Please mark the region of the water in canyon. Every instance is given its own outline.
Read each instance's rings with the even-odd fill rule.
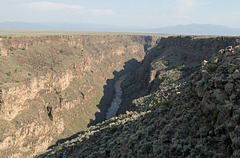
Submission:
[[[115,91],[115,95],[110,107],[109,107],[108,111],[106,115],[106,118],[107,120],[113,117],[115,117],[120,105],[122,101],[122,93],[121,84],[124,79],[125,79],[126,75],[121,76],[117,81],[116,81],[114,85]]]

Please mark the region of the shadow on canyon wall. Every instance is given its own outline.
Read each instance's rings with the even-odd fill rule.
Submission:
[[[99,104],[97,106],[100,110],[100,112],[95,113],[95,120],[90,120],[90,122],[88,125],[88,127],[94,125],[103,121],[106,119],[106,114],[108,110],[108,109],[111,105],[112,100],[113,101],[115,93],[114,85],[115,83],[119,78],[120,77],[125,74],[133,73],[134,70],[139,66],[140,62],[139,63],[136,59],[132,59],[126,62],[125,63],[122,70],[120,71],[114,71],[113,73],[114,77],[112,79],[108,79],[106,82],[106,84],[104,87],[104,95],[101,100]]]
[[[90,122],[87,127],[94,125],[103,121],[106,120],[106,114],[111,103],[114,98],[115,91],[114,88],[115,81],[117,81],[119,77],[120,77],[124,74],[134,73],[132,72],[142,63],[134,59],[132,59],[126,62],[125,63],[122,70],[120,71],[114,71],[113,73],[114,77],[111,79],[107,79],[106,84],[103,88],[104,90],[104,94],[99,103],[97,106],[99,108],[100,112],[95,113],[95,120],[91,119]],[[74,139],[78,137],[79,135],[84,133],[84,131],[81,131],[69,137],[62,139],[58,140],[55,144],[47,148],[50,149],[68,140]]]

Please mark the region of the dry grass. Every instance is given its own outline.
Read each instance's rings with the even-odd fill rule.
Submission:
[[[169,34],[151,33],[143,33],[125,32],[106,32],[88,31],[52,31],[54,30],[50,31],[34,30],[0,30],[0,36],[5,37],[11,37],[28,36],[43,36],[48,35],[46,36],[53,35],[140,35],[163,36],[169,36]]]

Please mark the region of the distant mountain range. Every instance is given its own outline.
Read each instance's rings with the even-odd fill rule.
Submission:
[[[117,32],[136,32],[157,33],[173,34],[192,35],[214,35],[235,36],[240,36],[240,29],[236,28],[231,28],[226,26],[207,24],[192,24],[184,25],[170,26],[159,28],[150,28],[132,27],[128,27],[113,25],[105,25],[93,24],[71,23],[53,23],[55,22],[49,23],[45,22],[41,23],[37,23],[17,22],[0,22],[0,30],[51,30],[84,31],[96,31]]]
[[[240,36],[240,29],[236,28],[232,28],[224,26],[219,25],[205,24],[190,24],[188,25],[184,25],[170,26],[157,29],[156,28],[154,32],[163,33],[176,34],[180,34],[197,35],[217,35],[234,36]]]

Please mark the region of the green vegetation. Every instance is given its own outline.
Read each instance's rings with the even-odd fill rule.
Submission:
[[[216,120],[218,116],[220,111],[217,109],[214,111],[213,118],[215,120]]]
[[[218,87],[223,90],[224,90],[224,84],[222,84]]]
[[[169,60],[165,60],[167,61],[164,61],[164,65],[167,66],[171,65],[170,64]]]
[[[144,143],[143,149],[142,153],[143,151],[143,154],[149,154],[152,148],[152,144],[150,143],[146,143],[145,145]]]
[[[11,76],[11,71],[10,71],[6,73],[7,76]]]
[[[112,134],[116,132],[117,130],[117,126],[115,125],[111,127],[110,130],[111,135]]]
[[[217,67],[215,64],[208,64],[207,67],[209,70],[214,71],[218,68]]]
[[[113,119],[110,119],[105,122],[109,124],[116,121],[113,120]]]
[[[61,93],[61,91],[56,91],[55,94],[57,94],[57,95]]]
[[[63,49],[62,49],[58,52],[63,53],[64,53]]]
[[[56,72],[56,70],[52,67],[49,69],[54,72]]]
[[[175,78],[177,75],[177,73],[173,72],[167,72],[169,73],[165,74],[166,79],[168,82],[172,82],[176,80]]]
[[[190,70],[192,70],[192,68],[191,67],[187,67],[184,65],[180,66],[176,68],[181,71],[186,72]]]
[[[8,36],[0,36],[0,38],[8,38]]]
[[[154,101],[156,103],[160,102],[161,98],[160,98],[157,96],[155,96]]]
[[[207,83],[210,82],[208,81],[212,79],[212,76],[210,74],[207,79]]]
[[[54,153],[55,153],[63,149],[62,146],[57,146],[59,147],[54,148]]]
[[[31,73],[28,73],[28,76],[32,76]]]
[[[167,106],[165,107],[172,107],[173,103],[174,103],[173,100],[168,100],[163,103],[163,104]]]
[[[11,52],[12,50],[13,52],[14,48],[12,46],[9,48]]]

